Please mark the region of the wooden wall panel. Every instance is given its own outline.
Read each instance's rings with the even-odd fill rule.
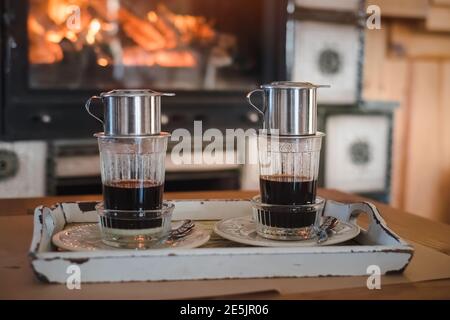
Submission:
[[[408,105],[406,102],[408,94],[409,63],[407,59],[400,57],[388,57],[388,50],[389,24],[384,22],[381,30],[366,30],[366,36],[365,59],[364,69],[363,94],[364,99],[368,100],[383,101],[395,101],[399,104],[394,114],[393,137],[393,151],[391,177],[391,204],[399,208],[403,207],[403,198],[404,192],[403,188],[405,172],[404,167],[406,148],[405,141],[408,129],[406,119]]]
[[[425,25],[428,30],[439,31],[450,31],[450,7],[443,7],[433,6],[428,9],[427,13]]]
[[[403,190],[405,175],[405,166],[407,146],[406,142],[408,139],[409,126],[406,120],[409,113],[408,106],[408,96],[410,71],[411,67],[409,62],[405,59],[389,58],[384,62],[383,73],[383,80],[386,87],[385,93],[385,97],[400,103],[394,113],[392,152],[391,181],[391,204],[397,207],[403,207],[404,199],[404,190]]]
[[[390,43],[389,47],[395,51],[398,54],[412,58],[439,59],[446,59],[450,58],[450,38],[449,34],[436,32],[432,33],[422,29],[419,24],[394,21],[391,25],[389,35]]]
[[[449,6],[450,6],[450,0],[431,0],[431,3],[434,5]]]
[[[381,30],[374,29],[366,31],[365,52],[363,86],[364,90],[363,95],[366,100],[385,100],[385,95],[383,91],[385,87],[382,80],[383,74],[381,67],[386,59],[387,49],[387,43],[388,25],[383,22]]]
[[[391,181],[391,205],[434,220],[450,223],[450,33],[430,32],[424,29],[424,23],[416,20],[384,19],[382,30],[366,30],[366,54],[365,59],[363,97],[368,100],[398,101],[399,106],[395,113],[393,135],[393,151]]]
[[[440,135],[439,139],[442,146],[441,155],[441,172],[439,185],[442,204],[439,220],[450,223],[450,59],[441,64],[441,86],[440,90],[441,94],[440,99]]]
[[[391,17],[414,18],[424,18],[429,4],[429,0],[368,0],[367,3],[369,5],[378,5],[380,8],[382,17]]]
[[[442,199],[443,193],[441,187],[443,160],[443,146],[441,132],[442,119],[441,108],[441,91],[442,85],[441,80],[442,66],[439,61],[419,61],[413,61],[411,76],[411,97],[409,102],[408,115],[409,126],[407,142],[406,169],[406,173],[404,189],[405,196],[404,209],[411,212],[436,220],[442,220],[446,215],[443,210],[448,199]]]

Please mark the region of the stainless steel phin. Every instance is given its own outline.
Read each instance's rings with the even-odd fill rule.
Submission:
[[[260,89],[255,89],[247,94],[248,101],[259,113],[263,115],[263,129],[266,129],[269,133],[278,130],[278,134],[283,135],[314,135],[317,131],[317,88],[330,86],[316,85],[306,82],[294,82],[282,81],[261,85]],[[257,92],[261,92],[263,97],[263,103],[261,109],[251,101],[252,95]]]
[[[317,131],[317,88],[324,87],[305,82],[272,82],[248,93],[247,98],[249,102],[264,118],[263,131],[258,134],[258,143],[260,186],[260,195],[252,199],[253,217],[258,235],[265,238],[280,240],[305,240],[314,238],[321,219],[324,202],[320,197],[316,197],[316,193],[320,164],[320,151],[324,134]],[[256,92],[261,92],[263,97],[263,107],[259,108],[252,101],[252,95]]]
[[[100,232],[103,242],[108,245],[121,248],[143,249],[152,247],[167,237],[170,230],[172,213],[174,205],[163,200],[163,194],[165,179],[165,163],[167,147],[170,134],[161,131],[161,96],[174,96],[170,93],[162,93],[147,89],[138,90],[114,90],[92,97],[86,102],[85,107],[88,113],[104,125],[104,132],[99,132],[93,135],[97,138],[100,154],[100,169],[103,188],[103,203],[96,206],[100,225]],[[99,117],[93,114],[90,109],[91,102],[96,99],[100,100],[103,105],[103,115]]]
[[[147,89],[129,89],[123,90],[119,89],[101,93],[100,96],[93,96],[86,102],[85,107],[88,113],[104,125],[104,136],[137,136],[158,135],[161,131],[161,96],[174,96],[174,93],[162,93]],[[90,105],[93,99],[100,99],[104,106],[104,121],[90,111]]]

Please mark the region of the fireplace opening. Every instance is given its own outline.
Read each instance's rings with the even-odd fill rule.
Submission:
[[[131,0],[30,0],[27,21],[28,36],[29,87],[33,89],[63,89],[122,88],[145,87],[178,90],[243,90],[254,87],[261,77],[261,48],[260,44],[262,17],[260,0],[232,0],[222,1],[200,0],[139,1]]]
[[[277,80],[286,80],[286,48],[287,0],[54,0],[0,0],[0,15],[5,18],[0,22],[0,49],[1,76],[0,97],[3,103],[0,107],[0,137],[10,140],[86,138],[100,130],[99,123],[86,115],[83,106],[90,96],[114,89],[148,88],[165,92],[175,92],[176,96],[165,101],[163,112],[164,119],[163,130],[170,132],[177,128],[192,129],[193,120],[202,119],[205,130],[212,127],[222,130],[238,127],[244,129],[256,126],[258,118],[246,103],[245,94],[259,85]]]

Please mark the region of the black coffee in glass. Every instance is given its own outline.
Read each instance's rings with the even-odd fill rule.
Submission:
[[[299,205],[314,204],[316,200],[316,196],[317,180],[308,180],[302,177],[287,175],[264,175],[260,177],[260,184],[261,202],[266,204],[283,205]],[[314,224],[316,219],[316,210],[308,207],[303,209],[280,208],[269,211],[264,211],[262,219],[268,226],[284,228],[300,228]]]
[[[118,181],[113,181],[103,185],[104,208],[111,211],[113,214],[105,218],[104,225],[111,228],[124,229],[140,229],[160,227],[162,219],[144,219],[151,218],[151,213],[145,213],[145,217],[141,219],[136,218],[136,212],[147,210],[152,210],[161,209],[163,201],[163,195],[164,185],[148,180],[144,181],[138,180],[122,180]],[[129,213],[121,211],[120,210],[134,211]],[[114,215],[114,209],[118,211]]]
[[[113,181],[103,186],[104,205],[105,209],[126,210],[149,210],[160,209],[162,205],[164,185],[148,180],[141,181],[139,180],[121,180],[119,181]]]
[[[266,176],[261,176],[260,181],[261,201],[268,204],[295,205],[314,204],[316,197],[317,180],[306,180],[305,178],[286,175],[268,175]]]

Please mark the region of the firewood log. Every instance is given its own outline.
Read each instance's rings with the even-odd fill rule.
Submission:
[[[127,9],[121,8],[119,11],[119,17],[124,31],[133,41],[144,49],[149,51],[153,51],[165,48],[166,45],[166,41],[163,35],[153,26],[149,22],[140,19],[131,14]]]

